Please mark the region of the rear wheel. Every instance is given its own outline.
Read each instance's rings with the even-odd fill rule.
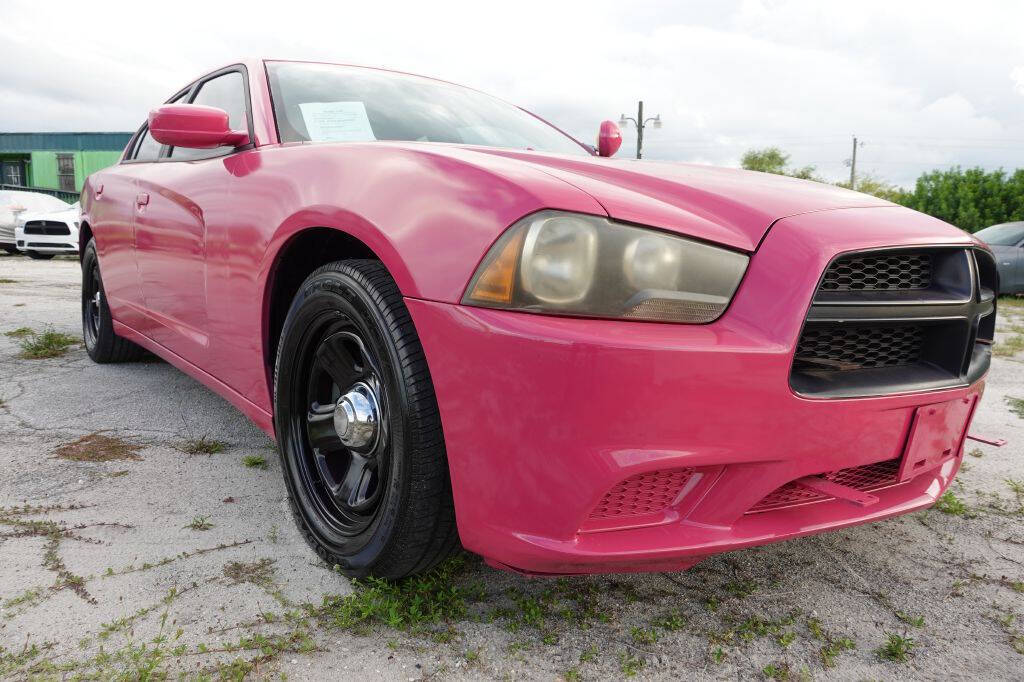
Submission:
[[[307,278],[295,297],[284,324],[275,367],[275,423],[283,469],[296,522],[316,553],[351,577],[398,578],[425,571],[445,558],[458,546],[447,461],[434,392],[418,337],[397,286],[379,261],[355,260],[330,263]]]
[[[30,258],[34,260],[48,260],[53,258],[55,254],[45,254],[34,251],[25,251],[26,255]]]
[[[130,341],[115,334],[102,282],[94,239],[90,239],[82,258],[82,310],[83,336],[87,352],[91,359],[98,363],[124,362],[138,359],[144,353],[143,349]]]

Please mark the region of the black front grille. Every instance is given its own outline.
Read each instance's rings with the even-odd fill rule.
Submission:
[[[834,398],[853,397],[935,389],[971,383],[981,377],[988,366],[994,317],[996,278],[993,258],[987,251],[952,247],[926,247],[863,252],[840,256],[829,265],[820,282],[795,349],[790,377],[791,388],[802,395]]]
[[[889,254],[855,255],[842,257],[833,262],[826,272],[820,287],[822,291],[919,290],[930,288],[932,276],[932,258],[930,253],[887,253]]]
[[[70,229],[65,223],[53,221],[28,221],[24,227],[24,233],[34,235],[70,235]]]
[[[923,334],[920,326],[878,326],[860,327],[826,326],[807,328],[800,339],[795,357],[795,367],[800,368],[839,371],[846,371],[866,368],[891,367],[912,364],[920,359]]]

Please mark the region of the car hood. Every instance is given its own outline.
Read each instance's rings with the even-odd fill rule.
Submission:
[[[457,147],[479,157],[492,156],[513,159],[564,181],[591,195],[616,220],[657,227],[747,251],[754,251],[774,221],[796,214],[836,209],[895,205],[883,200],[823,183],[764,173],[692,164],[561,156],[536,152],[462,146]]]
[[[27,221],[44,220],[59,222],[64,222],[72,224],[80,219],[80,212],[77,203],[69,208],[55,211],[39,212],[24,212],[18,219],[19,224],[24,225]]]

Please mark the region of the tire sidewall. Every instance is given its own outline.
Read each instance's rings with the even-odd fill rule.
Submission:
[[[106,302],[106,296],[102,280],[102,274],[98,273],[99,286],[101,294],[101,302],[99,314],[99,322],[95,337],[90,344],[90,335],[87,331],[86,307],[84,297],[81,306],[81,311],[83,340],[88,355],[97,362],[104,348],[104,343],[109,343],[105,336],[114,336],[108,308]],[[93,268],[99,269],[98,256],[94,240],[90,240],[83,254],[82,263],[82,285],[83,295],[87,285],[91,285],[91,273]]]
[[[302,525],[312,536],[313,546],[326,561],[338,564],[350,574],[367,574],[387,551],[394,540],[409,489],[408,463],[403,455],[408,443],[408,396],[400,359],[385,318],[374,299],[373,287],[358,270],[348,267],[342,271],[328,270],[317,273],[304,283],[292,304],[283,326],[275,370],[274,397],[275,431],[277,435],[282,465],[294,512]],[[300,411],[291,393],[297,389],[305,393],[307,377],[298,375],[304,360],[297,354],[325,321],[340,315],[348,317],[356,327],[379,364],[389,422],[391,455],[384,496],[374,519],[363,532],[349,536],[340,535],[328,526],[315,512],[307,490],[299,481],[297,458],[303,456],[299,448],[306,447],[304,429],[305,410]],[[309,344],[306,349],[312,353],[316,345]]]

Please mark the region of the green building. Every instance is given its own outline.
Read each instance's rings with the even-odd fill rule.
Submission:
[[[64,132],[58,133],[0,133],[0,184],[6,189],[25,187],[49,190],[67,200],[76,198],[89,174],[116,163],[132,134],[127,132]]]

